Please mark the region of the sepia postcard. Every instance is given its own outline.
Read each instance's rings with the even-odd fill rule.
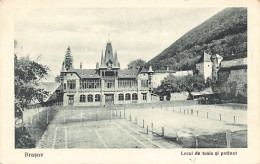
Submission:
[[[260,115],[259,96],[260,10],[260,0],[203,1],[176,0],[170,1],[122,1],[116,0],[80,1],[52,1],[48,0],[29,1],[1,0],[0,5],[0,143],[0,163],[119,163],[260,163]]]

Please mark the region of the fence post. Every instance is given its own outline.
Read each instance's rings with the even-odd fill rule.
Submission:
[[[191,109],[191,114],[193,114],[193,109]]]
[[[126,118],[125,111],[125,107],[124,110],[124,120]]]
[[[30,123],[33,124],[33,118],[31,113],[30,118]]]
[[[130,115],[130,123],[131,121],[131,113]]]
[[[148,133],[148,125],[147,127],[147,135]]]
[[[120,120],[121,118],[121,109],[120,111]]]
[[[176,142],[180,141],[179,140],[179,138],[177,132],[176,133]]]
[[[234,124],[236,124],[236,119],[234,115]]]
[[[116,116],[117,114],[117,108],[116,110]]]
[[[208,111],[207,113],[207,119],[208,117]]]
[[[82,117],[82,111],[81,114],[81,121],[82,123],[82,119],[83,115]]]
[[[220,122],[221,120],[221,114],[219,114],[220,118]]]
[[[181,112],[181,107],[180,109],[180,114]]]
[[[39,110],[39,108],[37,108],[38,114],[38,121],[40,119]]]
[[[144,118],[143,120],[143,129],[144,127]]]
[[[153,134],[153,123],[151,123],[151,130]]]
[[[198,148],[198,139],[196,137],[195,140],[196,148]]]
[[[198,109],[197,111],[197,117],[198,115]]]
[[[232,131],[228,130],[226,132],[226,138],[227,148],[231,148],[231,132]]]
[[[184,115],[185,113],[185,108],[184,110]]]
[[[162,137],[164,137],[164,127],[162,127]]]
[[[47,126],[49,122],[48,121],[49,121],[48,118],[49,120],[48,116],[48,112],[49,112],[47,108],[47,124]]]
[[[65,123],[65,108],[64,110],[64,125]]]

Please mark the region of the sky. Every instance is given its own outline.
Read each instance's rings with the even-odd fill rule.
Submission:
[[[29,55],[31,59],[49,67],[50,69],[49,76],[44,80],[49,81],[54,81],[54,76],[59,75],[67,48],[70,46],[74,62],[73,63],[74,68],[79,68],[81,61],[84,69],[95,69],[97,62],[100,62],[102,50],[105,50],[106,43],[109,39],[112,44],[113,51],[117,51],[119,61],[121,65],[121,69],[126,68],[129,62],[140,58],[146,61],[148,61],[157,55],[177,40],[187,32],[222,10],[224,8],[59,8],[47,8],[43,9],[17,9],[15,17],[15,39],[18,43],[18,57]]]

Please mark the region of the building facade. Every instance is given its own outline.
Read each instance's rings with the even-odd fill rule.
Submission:
[[[77,106],[95,106],[106,105],[121,104],[144,103],[150,103],[151,99],[152,83],[151,83],[153,72],[151,66],[148,71],[144,68],[136,69],[120,69],[120,64],[117,56],[117,52],[113,52],[112,45],[109,40],[106,45],[106,49],[103,57],[103,50],[101,57],[101,62],[96,64],[96,69],[82,69],[82,64],[79,69],[70,68],[69,70],[66,70],[64,64],[63,65],[60,76],[61,78],[61,84],[63,88],[63,105],[66,106],[70,105]]]

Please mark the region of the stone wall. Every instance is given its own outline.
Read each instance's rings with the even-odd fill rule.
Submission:
[[[234,69],[220,70],[218,73],[218,80],[217,87],[215,88],[217,91],[218,92],[226,93],[229,97],[226,98],[229,99],[235,99],[239,101],[240,98],[245,99],[242,101],[246,100],[247,96],[247,68],[242,68],[240,69]]]

